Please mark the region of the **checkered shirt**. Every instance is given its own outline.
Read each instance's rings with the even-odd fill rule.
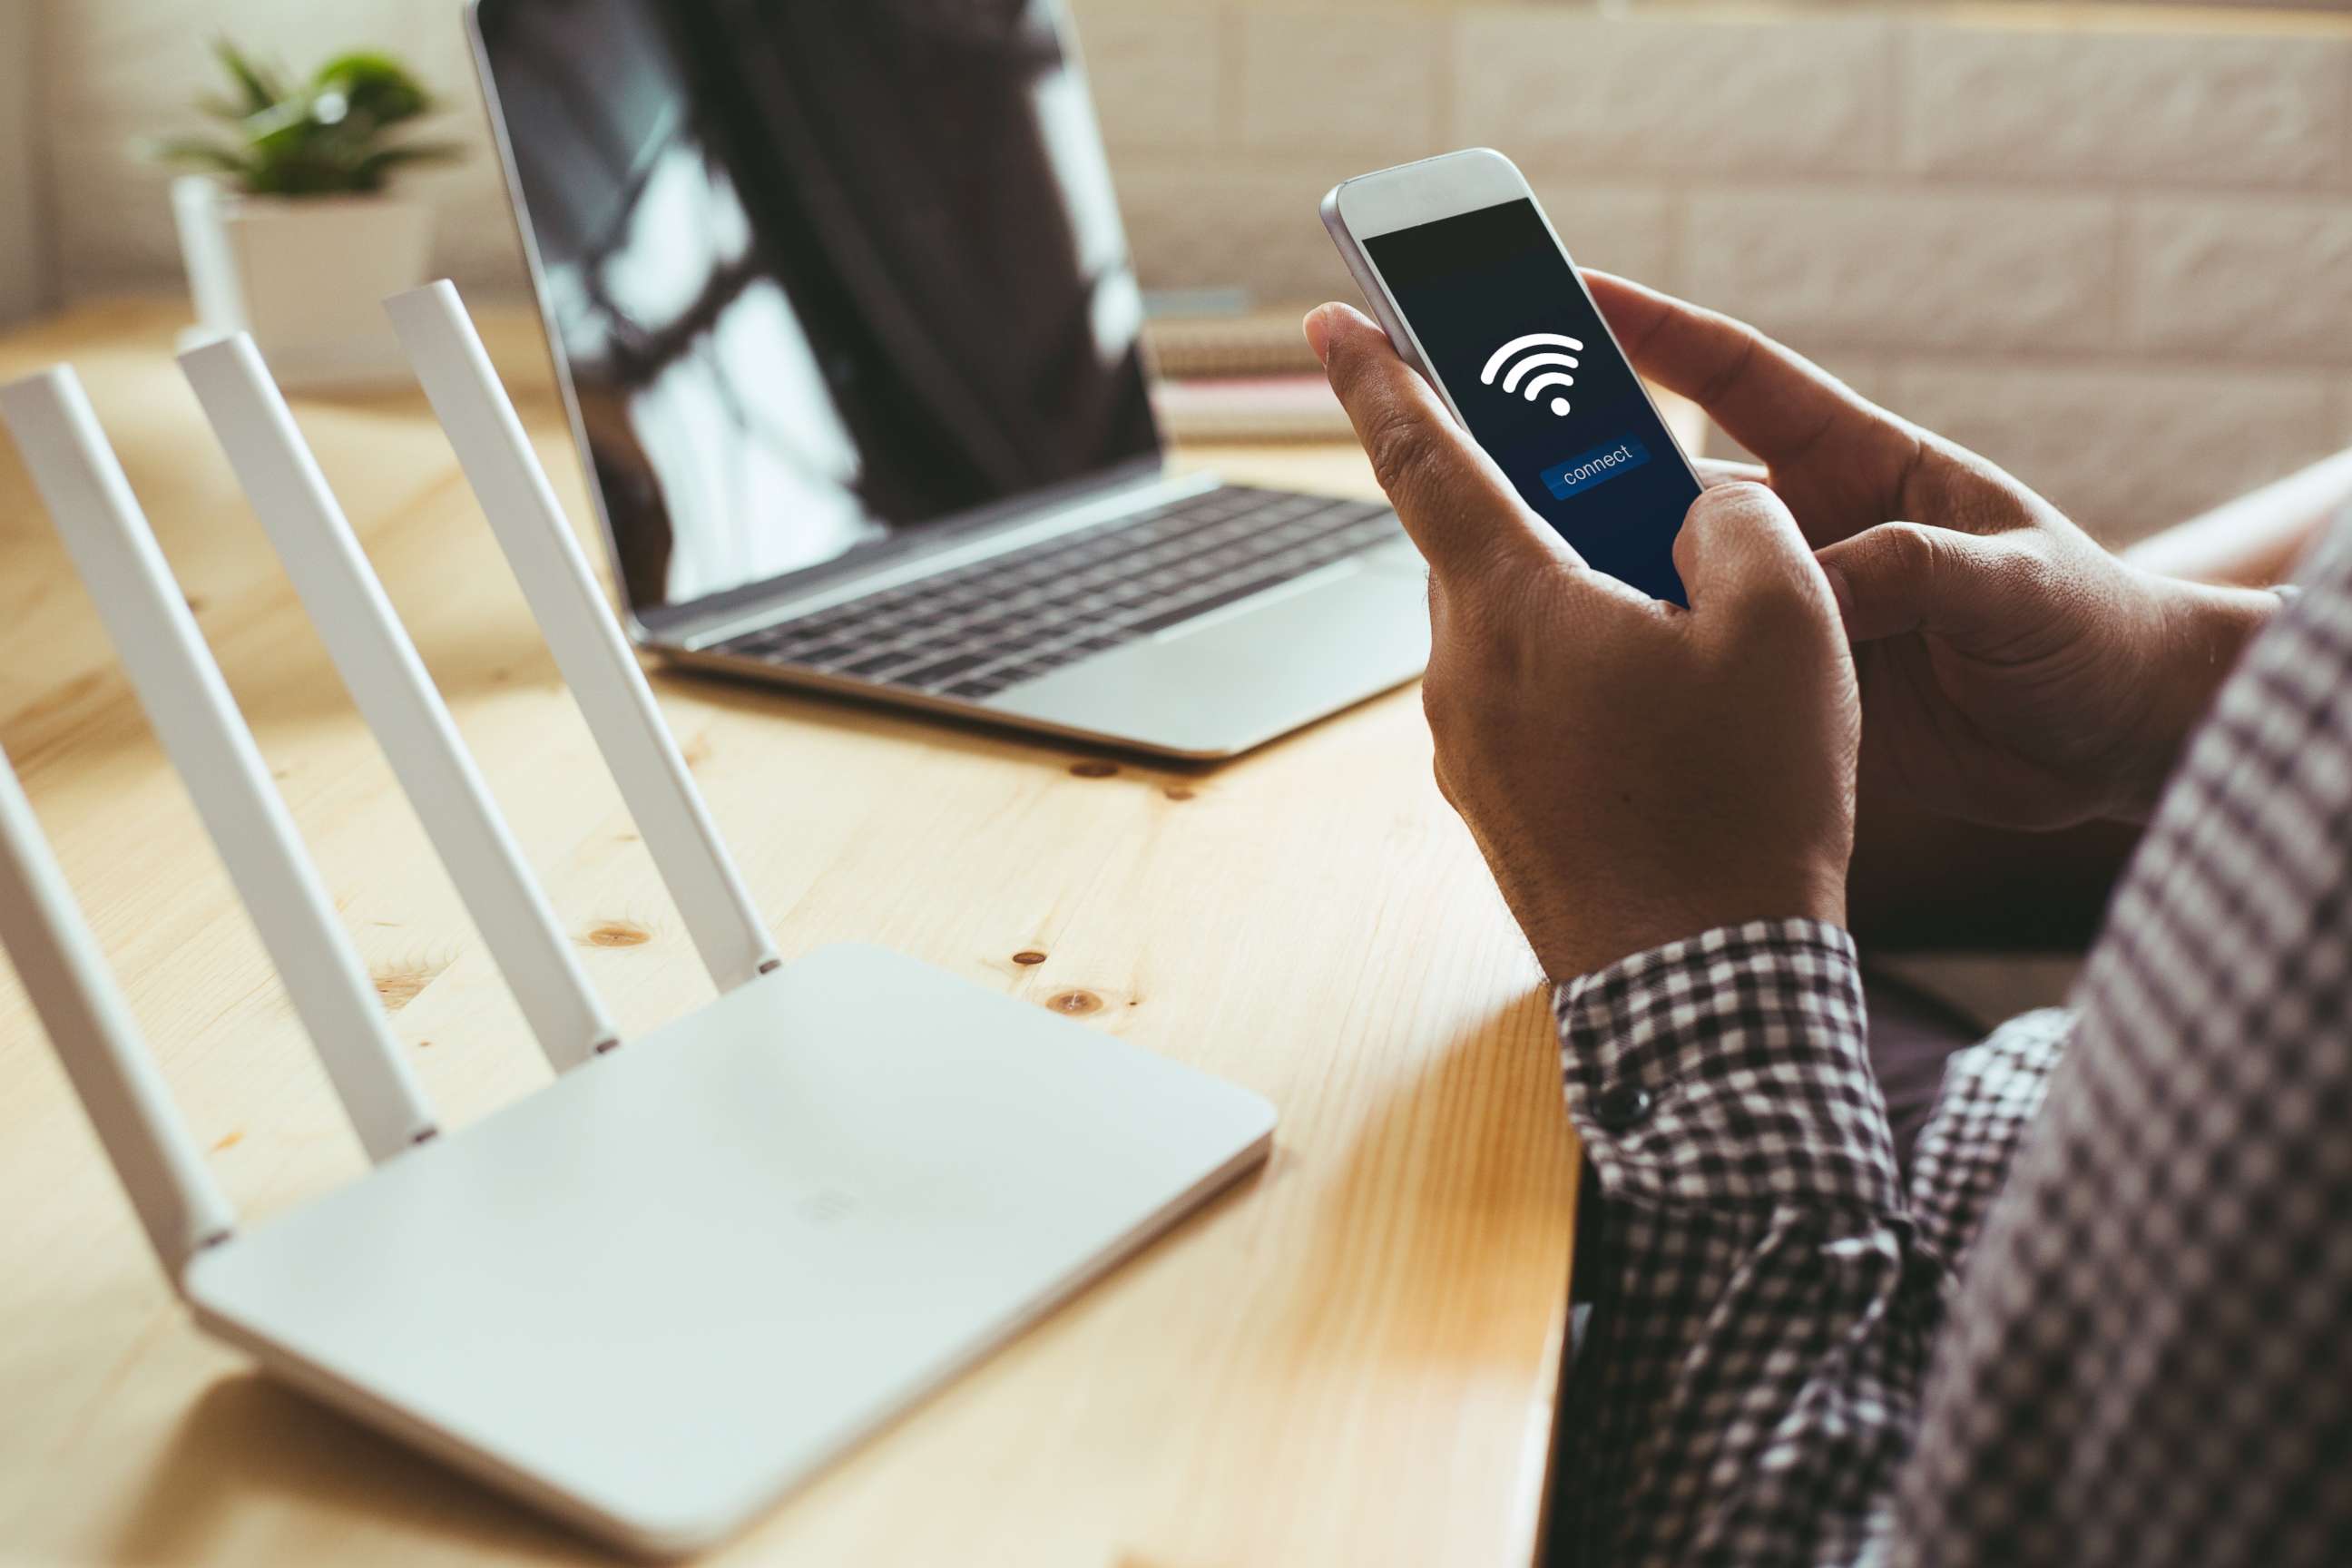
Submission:
[[[2352,517],[2226,684],[2186,755],[2092,951],[2073,1011],[2030,1014],[1953,1058],[1905,1180],[1869,1059],[1856,953],[1843,931],[1807,921],[1760,921],[1662,947],[1558,988],[1568,1105],[1608,1200],[1606,1223],[1580,1252],[1599,1295],[1570,1383],[1553,1521],[1556,1561],[1619,1564],[1953,1564],[2081,1568],[2352,1563]]]

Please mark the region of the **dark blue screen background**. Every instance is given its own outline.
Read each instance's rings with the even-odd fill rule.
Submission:
[[[1531,202],[1521,199],[1368,239],[1365,247],[1474,437],[1497,462],[1526,500],[1591,563],[1663,600],[1687,602],[1671,557],[1672,543],[1699,488]],[[1581,342],[1573,388],[1547,392],[1533,403],[1479,379],[1488,357],[1506,342],[1530,332],[1558,332]],[[1562,464],[1620,449],[1647,458],[1603,467],[1563,499],[1542,478]],[[1560,416],[1548,406],[1553,395],[1566,396],[1571,410]]]

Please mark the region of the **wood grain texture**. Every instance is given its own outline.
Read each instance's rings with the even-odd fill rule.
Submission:
[[[1253,1088],[1282,1112],[1271,1166],[823,1478],[719,1560],[796,1563],[1245,1564],[1526,1563],[1533,1548],[1559,1363],[1576,1168],[1538,975],[1465,836],[1435,793],[1415,694],[1394,692],[1228,766],[1175,770],[763,689],[662,675],[657,695],[787,956],[838,938],[882,942]],[[456,1563],[596,1560],[596,1552],[513,1506],[270,1385],[195,1332],[160,1279],[11,973],[0,987],[0,1559],[49,1563]],[[0,441],[0,732],[198,1138],[250,1224],[360,1175],[361,1160],[185,798],[145,726],[17,461]],[[0,340],[0,378],[74,360],[433,1098],[457,1128],[545,1081],[520,1018],[305,622],[168,354],[170,308],[110,303]],[[702,1002],[709,987],[421,397],[300,400],[296,413],[604,995],[633,1034]],[[532,328],[509,320],[491,333],[568,509],[587,516]],[[1215,454],[1245,477],[1368,489],[1352,450]]]

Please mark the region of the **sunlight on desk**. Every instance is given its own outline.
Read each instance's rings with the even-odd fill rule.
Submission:
[[[1460,826],[1435,792],[1416,693],[1396,691],[1222,768],[1162,767],[769,689],[657,674],[662,706],[787,958],[835,939],[883,942],[1266,1094],[1283,1116],[1270,1166],[837,1467],[715,1561],[830,1563],[1526,1563],[1537,1533],[1565,1312],[1576,1170],[1540,978]],[[168,1294],[12,975],[0,992],[0,1556],[46,1562],[419,1563],[604,1560],[593,1547],[267,1382],[197,1334]],[[219,1178],[247,1214],[268,1215],[358,1175],[362,1163],[265,959],[131,695],[14,453],[0,447],[0,734]],[[0,378],[74,360],[428,1090],[457,1126],[541,1082],[546,1070],[384,765],[338,685],[168,353],[176,309],[138,302],[95,305],[0,339]],[[296,413],[604,996],[633,1034],[706,1000],[709,988],[420,396],[299,399]],[[491,341],[575,524],[586,508],[532,324],[485,312]],[[1361,455],[1342,447],[1193,451],[1237,477],[1368,494]]]

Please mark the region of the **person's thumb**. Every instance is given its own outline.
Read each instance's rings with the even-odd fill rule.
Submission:
[[[1674,557],[1695,616],[1728,622],[1760,610],[1788,609],[1834,624],[1835,608],[1828,584],[1788,507],[1773,490],[1759,483],[1738,481],[1710,486],[1691,505],[1675,545]]]
[[[1850,640],[1862,643],[1923,630],[1964,642],[2014,619],[2015,593],[2040,559],[2001,535],[1983,536],[1906,521],[1884,523],[1820,550],[1817,557],[1836,597]]]
[[[1305,330],[1403,527],[1448,591],[1476,593],[1488,580],[1512,581],[1535,569],[1576,558],[1559,537],[1533,516],[1495,464],[1453,418],[1429,383],[1400,359],[1384,332],[1359,311],[1336,302],[1319,307],[1306,318]]]

